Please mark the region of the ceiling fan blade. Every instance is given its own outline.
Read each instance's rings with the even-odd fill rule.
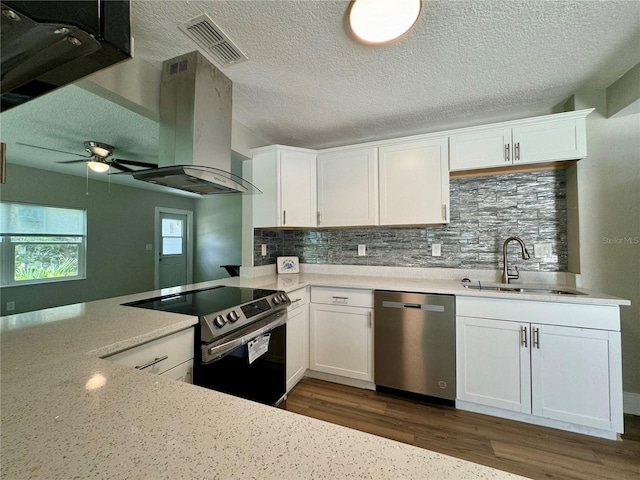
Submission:
[[[28,147],[57,152],[62,153],[68,154],[85,158],[90,158],[90,156],[86,156],[81,154],[70,152],[54,149],[46,147],[43,147],[35,145],[27,144],[19,142],[16,142],[17,145],[27,146]]]
[[[71,160],[69,161],[59,161],[54,163],[65,164],[84,163],[88,162],[86,161],[88,160]]]
[[[130,173],[136,171],[124,165],[121,165],[118,160],[114,160],[112,161],[108,162],[109,166],[121,170],[121,172]]]
[[[148,168],[158,168],[158,165],[153,163],[143,162],[130,160],[120,159],[114,159],[114,161],[120,163],[120,164],[136,166]]]

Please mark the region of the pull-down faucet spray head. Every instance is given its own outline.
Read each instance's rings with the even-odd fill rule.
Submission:
[[[522,252],[522,258],[526,260],[530,259],[530,255],[523,241],[518,237],[513,236],[506,239],[503,245],[503,266],[502,283],[510,283],[511,279],[519,279],[519,274],[516,267],[516,273],[514,274],[509,273],[507,255],[507,250],[508,244],[512,241],[517,241],[520,245]]]

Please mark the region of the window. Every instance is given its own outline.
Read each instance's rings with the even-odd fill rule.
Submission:
[[[86,212],[82,210],[4,202],[0,206],[0,251],[2,258],[1,285],[19,285],[85,278],[86,222]]]

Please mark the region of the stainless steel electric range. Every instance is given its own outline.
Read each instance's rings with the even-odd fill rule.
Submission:
[[[291,303],[286,293],[281,291],[223,286],[210,287],[123,304],[130,306],[200,317],[196,327],[193,384],[273,406],[279,406],[286,396],[286,332],[287,308]]]

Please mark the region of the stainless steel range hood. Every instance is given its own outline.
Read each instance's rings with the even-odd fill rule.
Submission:
[[[134,172],[133,177],[140,180],[203,195],[236,193],[251,194],[261,192],[249,182],[231,172],[232,82],[225,76],[199,52],[195,51],[163,62],[160,95],[160,125],[159,168]]]

